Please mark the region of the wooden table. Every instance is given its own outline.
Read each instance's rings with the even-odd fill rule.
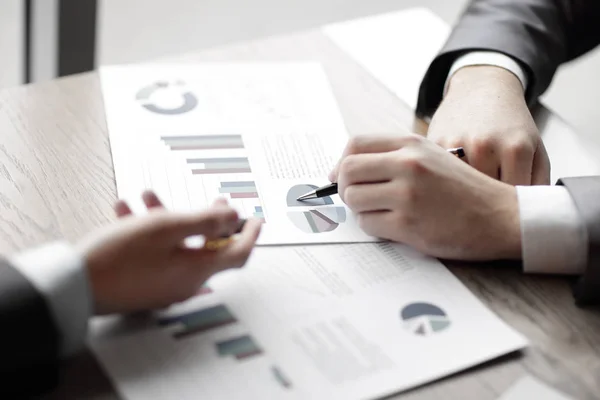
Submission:
[[[117,197],[98,74],[88,73],[49,82],[0,92],[0,215],[3,222],[0,226],[0,249],[4,254],[62,236],[74,241],[86,232],[113,219],[111,205]],[[598,398],[600,390],[600,313],[576,307],[573,303],[568,282],[560,277],[523,276],[519,265],[495,264],[454,264],[447,264],[463,283],[497,314],[530,339],[532,345],[520,355],[513,355],[398,396],[402,399],[495,399],[517,379],[528,374],[537,376],[567,393],[581,399]],[[350,134],[381,132],[400,132],[411,128],[414,123],[412,111],[318,31],[283,37],[274,38],[183,56],[178,61],[318,60],[322,63],[329,77]],[[91,355],[84,353],[65,363],[63,384],[49,399],[113,399],[118,398]]]

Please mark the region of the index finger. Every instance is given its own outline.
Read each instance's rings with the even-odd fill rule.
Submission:
[[[219,253],[220,262],[224,268],[234,268],[243,266],[250,255],[259,236],[262,224],[259,220],[253,219],[249,219],[245,224],[240,234],[235,238],[231,244]]]
[[[397,150],[405,145],[407,138],[411,138],[414,134],[395,135],[391,134],[371,134],[367,135],[362,135],[351,138],[345,148],[339,161],[329,175],[329,181],[336,182],[338,177],[340,164],[344,159],[350,155],[369,153],[380,153],[393,151]]]

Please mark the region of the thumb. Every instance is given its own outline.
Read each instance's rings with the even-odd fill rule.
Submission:
[[[339,170],[339,166],[341,161],[341,158],[336,164],[334,168],[333,168],[331,172],[329,172],[328,177],[329,181],[333,183],[333,182],[337,182]]]
[[[216,206],[200,212],[188,213],[166,213],[163,222],[163,227],[167,233],[169,240],[178,243],[188,237],[200,235],[210,238],[214,238],[224,236],[228,236],[234,233],[238,226],[238,215],[236,211],[230,207]]]

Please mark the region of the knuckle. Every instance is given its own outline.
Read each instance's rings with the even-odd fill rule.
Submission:
[[[489,135],[481,135],[473,138],[470,145],[474,153],[482,154],[486,154],[492,152],[493,152],[494,143],[494,139]]]
[[[403,209],[410,209],[416,204],[418,204],[420,195],[418,189],[415,185],[407,185],[398,190],[398,195],[401,200],[402,198]]]
[[[533,144],[526,140],[518,140],[507,145],[506,150],[510,155],[516,158],[520,158],[532,155],[535,149]]]
[[[230,207],[227,208],[222,211],[222,219],[227,222],[230,222],[235,221],[239,218],[238,214],[236,210]]]
[[[352,209],[356,208],[359,204],[360,200],[355,187],[353,186],[349,186],[344,192],[344,200],[347,205]]]
[[[216,231],[219,227],[219,221],[217,212],[209,211],[206,215],[203,222],[204,228],[206,231],[211,232]]]
[[[407,171],[413,174],[421,175],[427,171],[425,163],[425,158],[422,154],[416,153],[410,153],[412,154],[407,154],[400,158],[399,157],[400,168],[405,171]]]
[[[347,148],[349,154],[353,154],[360,153],[365,144],[368,139],[367,136],[363,135],[358,135],[360,136],[355,136],[349,139],[348,143]]]
[[[404,210],[395,212],[394,217],[394,225],[397,231],[403,231],[413,226],[414,219],[408,211]]]
[[[345,157],[340,164],[340,168],[339,170],[341,174],[348,178],[354,176],[360,167],[358,158],[352,155]]]
[[[177,220],[172,215],[165,213],[162,213],[153,215],[153,221],[148,221],[151,225],[151,230],[156,234],[161,236],[169,234],[177,227]]]

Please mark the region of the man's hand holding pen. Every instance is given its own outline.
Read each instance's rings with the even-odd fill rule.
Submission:
[[[329,176],[330,180],[338,183],[338,192],[341,198],[357,215],[361,228],[370,235],[408,244],[422,252],[438,257],[472,260],[508,259],[519,258],[521,254],[519,212],[515,188],[489,177],[478,171],[434,143],[419,135],[408,134],[403,136],[367,135],[351,139],[337,165]]]

